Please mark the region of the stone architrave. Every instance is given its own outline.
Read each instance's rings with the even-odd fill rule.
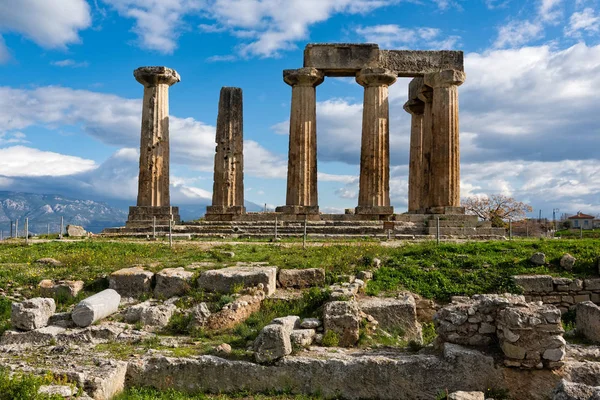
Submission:
[[[431,87],[423,85],[418,95],[418,99],[422,101],[424,105],[422,128],[421,153],[420,188],[420,206],[417,213],[424,213],[430,206],[431,165],[433,136],[432,127],[432,109],[433,91]]]
[[[422,182],[423,173],[422,172],[423,165],[422,161],[423,151],[423,124],[425,107],[425,103],[418,98],[419,93],[423,85],[423,78],[414,78],[409,85],[409,99],[404,106],[405,111],[411,114],[411,125],[410,148],[409,162],[408,209],[409,212],[417,212],[421,208]]]
[[[180,81],[180,76],[175,70],[157,65],[156,67],[142,67],[135,70],[134,75],[135,79],[144,86],[144,90],[141,129],[140,154],[140,162],[137,207],[130,207],[128,225],[142,224],[147,225],[156,217],[157,223],[162,225],[168,224],[171,218],[177,223],[179,219],[178,207],[170,207],[169,174],[170,153],[169,138],[169,108],[168,93],[169,87]]]
[[[314,68],[302,68],[294,70],[284,70],[284,81],[292,87],[292,100],[291,104],[287,187],[286,206],[278,207],[276,211],[293,214],[318,214],[317,173],[316,108],[316,87],[324,81],[323,73]]]
[[[207,206],[207,214],[245,214],[244,199],[243,168],[243,102],[242,89],[233,87],[222,87],[220,97],[216,133],[216,152],[214,162],[214,180],[212,206]]]
[[[423,77],[425,84],[433,88],[432,117],[432,134],[433,142],[431,159],[430,212],[437,213],[446,213],[450,210],[458,210],[460,206],[460,176],[459,117],[458,88],[465,80],[465,73],[457,70],[445,70],[440,72],[427,74]]]
[[[393,208],[390,204],[389,185],[389,110],[388,87],[396,81],[396,75],[388,70],[380,68],[368,68],[360,71],[356,76],[356,81],[365,88],[364,93],[361,151],[360,176],[358,207],[355,214],[380,215],[388,215],[393,214]]]

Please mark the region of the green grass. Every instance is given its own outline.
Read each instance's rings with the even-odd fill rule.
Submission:
[[[0,400],[59,400],[64,398],[61,396],[56,396],[42,395],[38,394],[39,387],[43,385],[56,384],[56,383],[52,376],[48,376],[40,377],[28,374],[23,374],[19,373],[11,375],[7,369],[0,368]]]
[[[317,397],[302,395],[252,394],[252,395],[244,392],[231,395],[214,395],[198,393],[196,394],[187,394],[170,389],[163,391],[147,388],[132,388],[117,396],[114,400],[226,400],[241,399],[248,400],[252,399],[257,400],[306,400],[321,399],[321,397]]]

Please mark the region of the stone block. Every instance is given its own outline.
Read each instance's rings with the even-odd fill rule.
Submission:
[[[168,298],[185,295],[190,290],[193,276],[193,273],[185,270],[185,269],[181,267],[179,268],[170,268],[162,270],[155,275],[156,279],[156,285],[154,289],[154,296],[168,299]]]
[[[584,284],[585,290],[600,290],[600,278],[590,278],[584,280]]]
[[[575,295],[574,297],[574,301],[575,303],[579,303],[583,302],[590,301],[590,295],[588,294],[584,294],[580,295]]]
[[[171,304],[162,304],[160,305],[156,305],[143,308],[140,313],[140,323],[145,326],[158,327],[165,327],[168,323],[173,314],[177,309],[177,307]]]
[[[236,266],[215,270],[211,270],[203,272],[198,279],[198,287],[205,290],[222,293],[231,293],[237,287],[254,287],[262,284],[267,297],[276,291],[276,282],[277,268],[266,266],[255,267],[245,266]]]
[[[464,71],[463,51],[427,51],[405,50],[380,50],[380,57],[379,66],[393,71],[400,77],[406,77],[421,76],[433,72],[438,72],[444,70],[451,70]]]
[[[589,301],[578,303],[576,309],[576,326],[577,332],[581,334],[589,340],[596,343],[600,343],[600,307]]]
[[[421,326],[417,319],[417,315],[416,304],[413,296],[407,295],[400,299],[392,298],[367,298],[361,299],[358,303],[360,310],[369,315],[373,316],[379,323],[378,327],[384,330],[400,330],[404,332],[404,338],[407,340],[414,340],[418,342],[422,342],[422,337]]]
[[[107,289],[83,300],[78,304],[75,307],[72,312],[72,318],[75,324],[80,327],[86,327],[99,320],[107,317],[117,312],[120,303],[121,297],[118,292],[112,289]]]
[[[290,337],[291,332],[283,325],[275,324],[271,324],[264,327],[258,336],[254,343],[255,358],[258,363],[265,363],[274,361],[292,353],[292,347]]]
[[[13,303],[11,309],[11,321],[13,326],[18,329],[28,331],[45,327],[48,323],[49,318],[53,315],[56,310],[54,299],[50,298],[43,298],[39,297],[26,300],[20,303]]]
[[[600,399],[600,387],[596,386],[590,386],[582,383],[570,382],[563,379],[553,392],[553,400],[591,400]]]
[[[530,262],[535,265],[545,265],[546,263],[546,256],[545,254],[541,252],[537,252],[530,257]]]
[[[301,328],[306,329],[315,329],[321,326],[322,324],[321,320],[317,318],[306,318],[301,321],[300,326]]]
[[[334,43],[330,44],[309,44],[305,47],[304,54],[304,67],[311,67],[319,69],[327,76],[353,76],[358,71],[366,67],[375,67],[379,62],[379,46],[375,44],[353,44]]]
[[[553,295],[549,296],[544,296],[542,297],[542,301],[545,303],[549,303],[553,304],[560,303],[561,301],[561,296]]]
[[[356,344],[359,338],[360,322],[361,320],[359,308],[356,302],[344,301],[333,301],[325,304],[323,315],[325,334],[330,331],[337,335],[339,339],[339,345],[344,347],[352,346]]]
[[[52,266],[57,267],[63,266],[63,263],[53,258],[43,258],[36,260],[36,263],[41,264],[48,265]]]
[[[600,294],[598,293],[593,293],[589,296],[591,296],[591,301],[595,303],[600,303]]]
[[[309,269],[283,269],[279,270],[278,281],[281,287],[286,288],[305,288],[324,285],[325,281],[325,273],[324,269],[316,268]]]
[[[113,272],[109,277],[109,288],[114,290],[124,297],[136,297],[151,292],[153,273],[145,270],[141,267],[135,266],[137,267],[126,268]]]
[[[452,393],[448,395],[447,400],[485,400],[485,396],[483,392],[472,392],[458,391]]]
[[[66,227],[67,235],[70,237],[83,237],[87,236],[87,232],[86,231],[82,226],[72,225],[67,225]]]
[[[554,288],[553,283],[553,278],[548,275],[516,275],[518,276],[513,276],[513,280],[516,285],[522,288],[525,293],[548,293],[552,292]]]
[[[575,264],[576,260],[577,259],[568,253],[566,253],[561,257],[560,261],[560,265],[563,269],[571,271],[573,268]]]
[[[42,280],[39,285],[40,294],[45,297],[57,297],[61,298],[72,299],[76,297],[80,293],[84,286],[84,282],[80,280],[76,281],[66,280],[62,281]]]
[[[299,346],[304,347],[310,346],[313,342],[316,332],[314,329],[297,329],[292,331],[290,337],[292,344]]]

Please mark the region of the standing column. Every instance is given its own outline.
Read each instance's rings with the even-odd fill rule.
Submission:
[[[284,81],[292,87],[292,97],[290,121],[288,164],[288,172],[286,206],[277,207],[276,211],[293,214],[318,214],[317,175],[316,107],[316,86],[323,82],[324,74],[315,68],[302,68],[295,70],[284,70]]]
[[[460,160],[459,137],[459,117],[458,86],[464,82],[465,78],[464,72],[453,70],[446,70],[425,75],[424,83],[433,88],[432,117],[432,126],[433,140],[431,164],[431,172],[432,180],[430,190],[430,212],[435,213],[456,213],[465,212],[460,207]]]
[[[226,215],[245,214],[244,199],[243,170],[243,106],[242,89],[231,87],[222,87],[220,97],[216,131],[216,152],[214,162],[214,179],[212,205],[207,207],[207,214]]]
[[[422,181],[422,169],[423,165],[422,158],[423,124],[425,103],[417,98],[423,85],[423,78],[414,78],[409,85],[409,100],[404,106],[405,111],[411,114],[411,129],[410,144],[409,167],[408,194],[408,211],[412,213],[418,212],[421,207]]]
[[[417,213],[426,213],[430,206],[431,169],[431,158],[433,141],[432,122],[432,107],[433,91],[431,87],[423,85],[420,90],[417,98],[422,101],[424,106],[422,126],[421,157],[421,171],[419,179],[421,184],[420,199],[420,204]]]
[[[172,69],[160,66],[158,67],[142,67],[134,70],[134,76],[138,82],[144,85],[144,92],[142,114],[140,150],[140,162],[137,207],[130,207],[128,225],[151,224],[154,216],[160,224],[168,224],[172,215],[175,222],[179,222],[178,207],[170,207],[169,176],[169,122],[168,93],[169,87],[181,80],[178,73]]]
[[[388,87],[396,81],[396,75],[388,70],[379,68],[369,69],[362,69],[356,76],[356,81],[364,87],[363,117],[361,147],[361,156],[358,206],[355,214],[380,215],[388,215],[393,214],[393,208],[390,204],[389,183],[389,110]]]

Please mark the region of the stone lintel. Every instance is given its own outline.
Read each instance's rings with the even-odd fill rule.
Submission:
[[[156,225],[168,225],[171,217],[176,225],[180,222],[179,207],[163,206],[131,206],[129,209],[129,214],[126,226],[137,225],[135,226],[144,225],[152,225],[153,221],[153,217],[156,217]]]
[[[379,56],[379,46],[375,44],[330,43],[323,44],[308,44],[305,49],[304,54],[304,67],[311,67],[319,69],[327,76],[354,76],[357,71],[367,67],[377,67]]]
[[[355,209],[355,214],[360,215],[393,215],[394,213],[393,206],[357,206]]]
[[[213,205],[211,206],[207,206],[206,210],[206,214],[231,214],[238,215],[245,214],[246,210],[244,206],[217,206]]]
[[[465,208],[463,207],[451,207],[447,206],[445,207],[441,206],[443,207],[433,207],[429,208],[423,212],[420,213],[429,214],[435,214],[456,215],[461,215],[465,214]]]
[[[303,206],[287,205],[285,206],[280,206],[276,208],[276,212],[287,214],[319,214],[319,206]]]
[[[405,50],[380,50],[379,66],[396,72],[399,77],[419,77],[432,72],[438,72],[444,70],[449,70],[464,71],[463,51],[427,51]]]
[[[180,81],[180,76],[176,71],[170,68],[162,66],[150,66],[146,67],[137,68],[134,72],[134,76],[137,81],[145,86],[153,86],[159,84],[166,84],[170,86]]]

